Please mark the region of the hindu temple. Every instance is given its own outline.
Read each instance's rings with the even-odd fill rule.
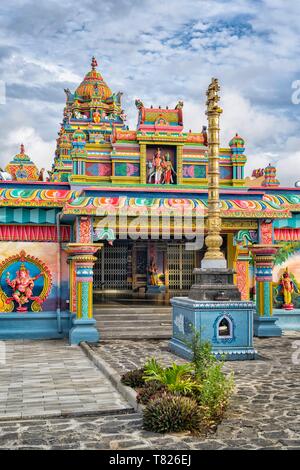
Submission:
[[[65,89],[65,100],[52,167],[47,170],[36,168],[24,141],[15,157],[5,156],[6,166],[0,174],[0,338],[69,338],[71,345],[83,341],[98,341],[101,334],[94,317],[95,303],[99,307],[110,299],[126,298],[128,302],[138,301],[169,305],[170,298],[186,295],[194,283],[194,269],[200,266],[205,252],[204,239],[208,230],[208,180],[209,166],[207,129],[204,116],[202,129],[184,130],[184,103],[180,100],[164,108],[135,99],[137,124],[135,129],[129,129],[120,91],[112,92],[98,69],[97,61],[93,56],[90,69],[75,91]],[[243,138],[237,133],[228,137],[228,146],[219,148],[219,163],[221,231],[223,242],[221,247],[243,301],[255,301],[257,319],[254,323],[254,334],[258,336],[280,335],[286,329],[300,330],[300,187],[281,187],[274,165],[254,170],[251,176],[245,176],[245,165],[251,155],[246,156],[246,145]]]

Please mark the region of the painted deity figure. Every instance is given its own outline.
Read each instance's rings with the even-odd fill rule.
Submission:
[[[98,109],[96,109],[93,114],[93,121],[96,123],[100,123],[101,119],[101,115]]]
[[[283,294],[284,300],[283,308],[287,310],[292,310],[294,307],[292,301],[292,294],[294,291],[294,287],[293,282],[290,277],[288,271],[286,270],[283,274],[280,283],[282,287]]]
[[[152,161],[147,161],[147,167],[148,183],[150,184],[152,183],[152,179],[155,175],[155,170],[154,165]]]
[[[165,158],[163,162],[164,175],[164,184],[172,184],[174,183],[173,174],[175,174],[175,170],[174,169],[171,161],[169,152],[168,151],[165,155]]]
[[[154,175],[155,179],[154,183],[156,184],[160,184],[161,182],[163,170],[163,157],[161,156],[161,152],[160,148],[157,148],[157,150],[154,155],[153,160],[153,166],[155,171]]]
[[[120,115],[120,119],[124,122],[126,121],[127,117],[127,116],[122,108]]]
[[[155,286],[159,285],[158,274],[158,269],[154,259],[152,259],[150,263],[149,269],[150,279],[150,284],[151,286]]]
[[[72,117],[72,111],[68,108],[67,107],[64,109],[64,113],[63,122],[66,124],[70,124],[70,121]]]
[[[10,274],[11,273],[7,272],[6,282],[13,290],[12,298],[16,301],[19,306],[17,307],[17,311],[22,312],[27,311],[27,307],[23,306],[31,300],[40,300],[36,297],[33,297],[34,280],[35,281],[44,274],[41,273],[36,276],[31,277],[29,271],[25,266],[23,262],[20,268],[16,274],[16,278],[12,280],[10,278]]]
[[[81,114],[78,110],[74,110],[74,117],[79,120],[85,119],[83,120],[87,119],[87,116],[85,114]]]

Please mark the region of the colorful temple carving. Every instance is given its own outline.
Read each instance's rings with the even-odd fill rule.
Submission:
[[[73,344],[84,339],[97,340],[98,336],[93,315],[93,292],[103,293],[109,291],[169,296],[185,293],[194,282],[193,269],[199,265],[205,250],[202,243],[194,248],[189,232],[207,232],[207,189],[208,163],[206,126],[195,132],[184,130],[184,106],[181,100],[173,107],[146,107],[140,99],[136,99],[137,129],[128,129],[121,93],[111,91],[98,70],[97,60],[93,57],[90,70],[74,93],[65,88],[66,100],[52,167],[46,180],[43,169],[39,170],[26,154],[23,144],[19,153],[6,166],[0,184],[0,337],[16,337],[23,329],[28,337],[60,337],[68,335]],[[280,327],[299,327],[297,314],[300,304],[298,285],[300,281],[300,188],[281,188],[274,166],[255,170],[250,178],[245,178],[244,170],[247,159],[244,139],[237,134],[229,142],[228,148],[220,148],[220,204],[222,223],[223,250],[230,268],[235,270],[235,282],[240,289],[243,300],[256,299],[258,314],[272,317],[274,309]],[[283,274],[287,268],[294,281],[289,295],[282,296]],[[178,236],[184,214],[190,231]],[[26,276],[24,292],[17,287]],[[24,252],[36,257],[36,261],[27,256],[21,261]],[[30,317],[32,331],[25,325]],[[291,316],[280,317],[282,311]],[[200,218],[203,225],[197,225]]]
[[[97,62],[93,57],[90,71],[73,94],[67,88],[63,120],[57,141],[57,147],[51,177],[52,181],[99,184],[110,183],[139,184],[175,184],[189,185],[194,184],[206,186],[207,182],[207,169],[208,165],[206,128],[204,126],[201,132],[184,132],[183,124],[183,102],[179,101],[174,108],[146,108],[140,98],[135,101],[138,112],[137,127],[134,131],[127,129],[125,114],[121,104],[122,92],[112,93],[97,70]],[[243,139],[237,136],[230,141],[230,148],[221,150],[221,183],[229,186],[243,186],[244,170],[246,159],[244,154]],[[156,179],[154,175],[155,157],[158,151],[160,156],[156,160]]]

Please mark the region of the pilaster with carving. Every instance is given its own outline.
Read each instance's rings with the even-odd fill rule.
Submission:
[[[277,318],[273,316],[273,306],[272,283],[272,274],[275,258],[279,246],[271,245],[254,245],[251,249],[254,258],[256,279],[256,294],[257,314],[254,318],[254,335],[262,337],[282,336],[282,331],[280,327],[276,325]]]
[[[146,144],[142,143],[140,143],[140,183],[142,184],[146,184],[146,171],[147,167],[146,154]]]
[[[177,145],[176,159],[177,173],[177,184],[182,184],[183,180],[183,167],[182,163],[183,157],[183,146],[181,145]]]
[[[104,245],[92,243],[88,244],[76,243],[71,243],[63,247],[69,256],[70,268],[70,308],[72,312],[76,313],[73,318],[73,326],[69,334],[69,339],[71,344],[78,344],[82,341],[98,342],[99,338],[99,334],[95,326],[96,321],[93,317],[93,270],[94,264],[97,260],[95,253]]]
[[[244,247],[237,247],[237,256],[235,265],[236,275],[236,279],[237,285],[241,293],[241,300],[250,300],[250,293],[249,270],[249,263],[251,258],[249,254],[249,251],[247,247],[243,248]]]

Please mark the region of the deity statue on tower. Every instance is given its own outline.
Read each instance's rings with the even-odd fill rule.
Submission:
[[[93,121],[96,123],[100,123],[101,119],[101,115],[98,109],[96,109],[93,114]]]
[[[174,183],[173,174],[175,174],[175,170],[174,169],[171,161],[169,152],[168,151],[165,155],[163,163],[164,174],[163,175],[164,179],[163,183],[166,184],[172,184]]]
[[[222,113],[222,109],[218,106],[218,102],[220,99],[218,92],[220,91],[220,87],[218,81],[218,79],[214,78],[212,78],[212,80],[210,84],[206,93],[207,97],[206,106],[207,104],[207,112],[205,113],[212,112],[217,112],[220,114]]]
[[[153,159],[154,175],[155,179],[154,183],[156,184],[160,184],[161,182],[162,175],[163,171],[163,166],[164,160],[161,154],[161,152],[160,148],[157,148],[156,152],[154,154]]]
[[[12,298],[18,303],[17,312],[23,312],[27,311],[27,307],[23,306],[31,300],[39,302],[39,298],[33,296],[34,281],[43,275],[43,273],[39,273],[39,274],[33,277],[30,276],[29,270],[25,267],[24,263],[22,263],[19,270],[16,273],[16,278],[12,280],[10,278],[10,274],[8,271],[6,277],[6,282],[13,290]]]

